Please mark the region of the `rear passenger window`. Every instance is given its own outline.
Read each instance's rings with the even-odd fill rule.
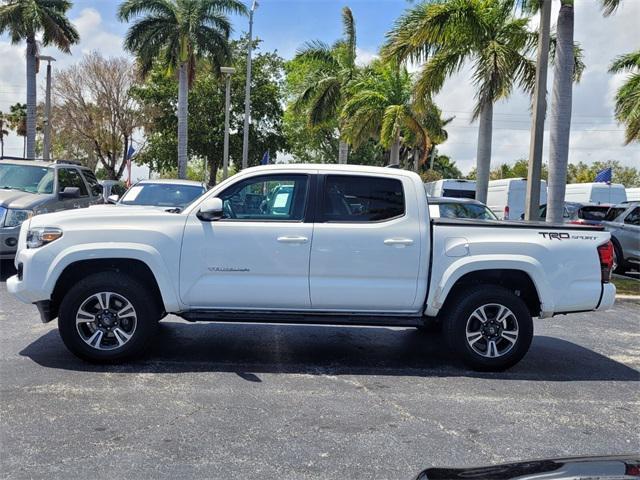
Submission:
[[[402,184],[401,180],[376,177],[336,175],[328,175],[326,179],[323,195],[322,212],[324,221],[333,222],[370,222],[386,220],[401,216],[405,213],[405,204]]]
[[[86,180],[89,185],[91,192],[92,196],[102,196],[103,189],[96,178],[93,172],[89,170],[81,170]]]

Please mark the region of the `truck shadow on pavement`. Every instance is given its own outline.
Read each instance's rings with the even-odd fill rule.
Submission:
[[[190,324],[181,322],[163,321],[160,325],[159,332],[145,356],[138,360],[119,365],[95,365],[81,361],[66,350],[56,330],[49,331],[19,353],[46,368],[93,372],[141,373],[224,372],[235,373],[247,381],[260,382],[260,373],[289,373],[319,375],[367,375],[429,377],[459,376],[513,380],[551,381],[640,381],[640,372],[624,364],[569,341],[545,336],[536,336],[528,354],[520,363],[508,371],[500,373],[477,373],[466,368],[446,350],[442,336],[422,334],[413,329],[399,329],[375,327],[363,328],[328,326],[211,323]]]

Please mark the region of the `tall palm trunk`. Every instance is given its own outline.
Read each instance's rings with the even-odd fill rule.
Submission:
[[[26,118],[26,158],[35,159],[36,135],[36,116],[37,94],[36,82],[37,46],[35,37],[27,37],[26,64],[27,105]]]
[[[398,135],[391,146],[390,157],[390,165],[399,165],[400,161],[399,157],[400,153],[400,140],[399,135]]]
[[[182,62],[179,67],[179,79],[178,102],[178,176],[181,180],[187,178],[188,140],[188,66],[187,62]]]
[[[490,169],[491,160],[492,132],[493,106],[492,102],[486,102],[483,106],[479,116],[479,123],[477,155],[476,199],[481,202],[486,204]]]
[[[347,143],[341,139],[339,141],[338,164],[347,164],[349,147]]]
[[[548,186],[547,212],[546,219],[548,223],[561,222],[563,217],[563,211],[566,186],[572,106],[572,90],[574,59],[573,49],[574,17],[573,0],[563,0],[557,22],[557,38],[550,129],[549,179]]]

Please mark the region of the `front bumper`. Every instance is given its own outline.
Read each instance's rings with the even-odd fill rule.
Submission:
[[[20,226],[13,227],[0,227],[0,259],[14,259],[17,249],[20,230]]]

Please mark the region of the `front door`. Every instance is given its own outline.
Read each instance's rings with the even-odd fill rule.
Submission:
[[[401,179],[396,176],[375,175],[346,175],[336,174],[326,176],[322,183],[317,223],[315,224],[310,267],[310,280],[311,300],[313,309],[381,312],[385,313],[414,311],[421,306],[424,299],[416,299],[417,286],[421,257],[421,245],[428,243],[427,239],[421,239],[421,222],[416,202],[405,202],[405,198],[414,199],[423,197],[416,195],[414,184],[406,177]]]
[[[56,209],[70,209],[88,207],[91,203],[91,198],[87,187],[77,168],[70,167],[68,168],[59,168],[57,172],[57,194],[61,193],[66,187],[74,187],[79,188],[80,196],[76,198],[68,198],[60,199],[58,203],[60,208]]]
[[[296,310],[309,308],[309,258],[314,223],[305,221],[309,192],[310,176],[298,174],[264,174],[235,182],[218,195],[223,201],[225,215],[222,219],[212,222],[199,220],[195,212],[190,214],[186,224],[182,248],[180,275],[180,292],[182,301],[193,308],[262,309],[285,309]]]

